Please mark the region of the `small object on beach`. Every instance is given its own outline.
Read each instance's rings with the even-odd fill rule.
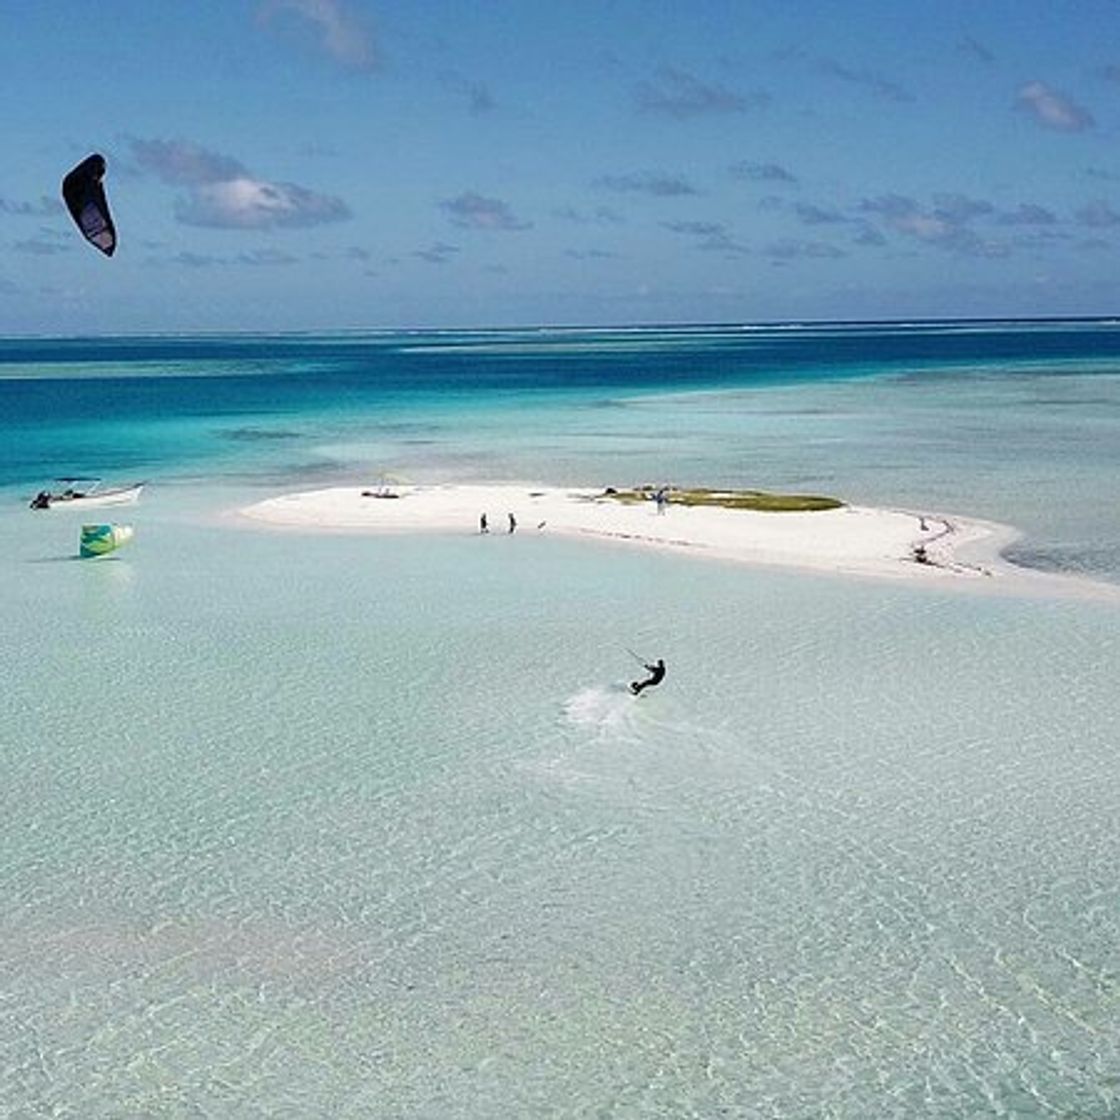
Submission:
[[[931,562],[926,548],[924,544],[918,544],[913,547],[913,558],[916,563],[923,564],[930,564]]]
[[[514,514],[511,511],[508,515],[508,523],[509,521],[508,533],[512,535],[515,531],[517,526],[517,522]]]
[[[548,522],[542,519],[537,525],[538,531],[543,530]]]
[[[81,530],[79,557],[84,558],[96,558],[113,552],[132,539],[134,532],[133,527],[109,523],[84,525]]]
[[[488,534],[489,530],[487,514],[485,512],[480,515],[479,530],[480,534]]]

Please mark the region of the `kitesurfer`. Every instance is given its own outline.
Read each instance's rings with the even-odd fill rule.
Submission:
[[[639,695],[645,688],[658,685],[665,676],[666,668],[664,660],[660,658],[651,664],[644,664],[645,669],[649,672],[650,676],[643,680],[631,682],[630,689],[634,695]]]

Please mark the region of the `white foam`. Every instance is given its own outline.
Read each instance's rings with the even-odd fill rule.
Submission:
[[[607,686],[598,686],[581,689],[566,700],[563,706],[564,716],[569,725],[590,730],[602,738],[618,738],[631,737],[635,732],[636,710],[634,699],[625,683],[620,682]]]

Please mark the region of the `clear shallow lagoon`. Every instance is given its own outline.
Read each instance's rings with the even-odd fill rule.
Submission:
[[[367,382],[387,351],[438,353],[443,380],[381,401],[359,373],[362,339],[136,342],[138,371],[116,342],[67,344],[65,378],[40,352],[0,384],[7,553],[0,583],[4,845],[0,865],[0,1108],[16,1116],[657,1116],[831,1117],[1111,1116],[1120,1108],[1120,978],[1118,613],[1115,606],[984,596],[758,570],[522,534],[416,539],[269,532],[223,519],[223,511],[278,490],[393,472],[425,480],[476,478],[598,483],[651,479],[821,490],[849,499],[991,517],[1022,526],[1030,559],[1120,580],[1116,453],[1120,445],[1120,338],[1109,327],[961,331],[899,342],[848,334],[781,378],[779,337],[762,376],[733,332],[375,337]],[[78,517],[27,512],[20,501],[55,473],[150,476],[133,544],[108,561],[75,561]],[[635,703],[622,689],[635,667],[625,647],[668,658],[666,685]]]

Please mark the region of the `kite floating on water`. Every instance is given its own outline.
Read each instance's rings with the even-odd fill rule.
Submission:
[[[108,523],[82,525],[79,554],[81,558],[94,558],[114,552],[133,537],[133,527]]]
[[[107,256],[113,256],[117,243],[117,236],[101,181],[106,171],[106,162],[103,156],[95,153],[90,155],[67,174],[62,182],[62,195],[70,214],[86,239]]]

